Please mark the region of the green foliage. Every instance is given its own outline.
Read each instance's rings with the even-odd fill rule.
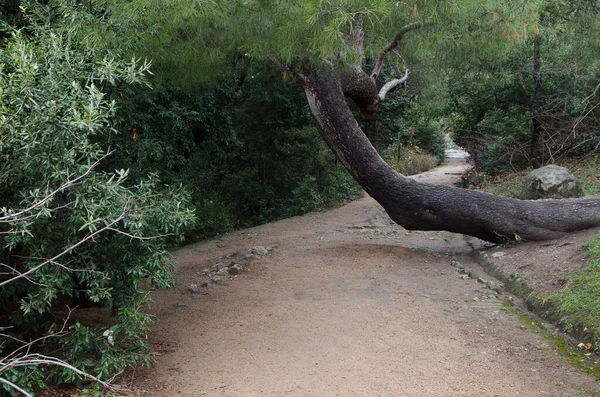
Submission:
[[[598,1],[567,2],[547,0],[540,3],[535,25],[540,33],[541,47],[542,101],[538,118],[543,129],[544,145],[541,154],[542,163],[552,163],[570,156],[578,156],[597,151],[600,136],[596,127],[600,118],[600,110],[596,105],[598,94],[596,88],[599,80],[598,67],[600,60],[597,55],[600,48],[597,40],[589,40],[599,34]],[[448,113],[453,121],[454,138],[469,151],[478,168],[492,174],[525,167],[529,162],[529,143],[531,139],[531,109],[534,91],[532,74],[533,52],[533,36],[531,32],[523,40],[513,43],[511,51],[495,58],[488,58],[485,52],[479,52],[471,59],[456,67],[448,79],[449,106]]]
[[[107,379],[122,372],[126,367],[141,364],[150,365],[149,346],[146,340],[146,336],[153,319],[144,313],[148,299],[147,293],[141,290],[132,294],[132,304],[119,308],[118,318],[119,322],[104,329],[94,325],[87,325],[77,322],[70,326],[68,335],[62,338],[60,342],[63,346],[63,352],[67,361],[76,367],[84,369],[89,373],[95,374],[99,379]],[[71,371],[64,369],[55,373],[52,382],[56,384],[82,384],[82,379]]]
[[[193,191],[199,217],[199,227],[196,232],[196,237],[205,237],[228,228],[246,227],[327,207],[357,196],[359,189],[322,141],[314,127],[303,94],[293,82],[283,83],[272,80],[267,72],[259,70],[249,71],[247,81],[236,91],[217,90],[210,96],[204,95],[200,113],[206,116],[197,121],[200,129],[208,133],[181,174],[185,184]]]
[[[15,338],[27,340],[48,334],[39,344],[32,346],[30,352],[55,352],[60,345],[60,358],[69,359],[81,370],[96,372],[101,379],[108,379],[123,368],[144,359],[147,348],[144,338],[150,318],[143,311],[146,298],[143,291],[149,284],[160,288],[172,285],[172,262],[166,248],[167,240],[162,235],[179,235],[195,221],[190,206],[190,196],[182,189],[164,186],[153,173],[131,182],[127,169],[103,170],[98,166],[110,152],[112,125],[118,104],[107,97],[105,90],[115,92],[122,86],[143,85],[149,64],[134,60],[123,62],[121,53],[98,50],[79,40],[75,21],[88,19],[89,15],[60,2],[56,13],[33,3],[26,6],[29,11],[27,31],[15,31],[0,54],[0,148],[4,161],[0,164],[1,242],[0,263],[12,270],[0,276],[0,282],[6,282],[20,274],[29,274],[2,286],[0,300],[3,322],[10,321],[15,327],[5,331]],[[71,298],[108,305],[116,315],[112,343],[108,343],[101,328],[78,321],[65,338],[54,337],[55,328],[67,315]],[[30,366],[13,369],[7,374],[4,365],[0,370],[0,376],[9,376],[25,388],[35,389],[50,379],[56,382],[81,382],[80,378],[59,367],[34,368]],[[21,345],[13,339],[5,339],[0,347],[4,355]]]
[[[445,147],[444,130],[441,118],[437,118],[435,112],[428,107],[429,103],[419,104],[403,95],[390,95],[389,99],[381,103],[374,120],[367,123],[363,123],[362,127],[375,147],[382,153],[393,151],[399,146],[409,146],[414,147],[418,150],[422,150],[436,157],[439,161],[443,160]]]
[[[162,85],[151,91],[138,86],[110,93],[120,104],[115,117],[116,129],[125,133],[110,133],[110,143],[120,150],[104,162],[105,170],[117,166],[129,168],[129,180],[137,180],[150,169],[156,172],[161,180],[173,185],[182,185],[191,193],[197,216],[196,228],[187,235],[196,239],[205,238],[237,228],[250,226],[331,206],[357,196],[359,189],[322,141],[316,131],[303,93],[294,82],[282,82],[272,67],[254,64],[228,80],[223,80],[218,88],[202,86],[183,92],[169,85]]]
[[[445,145],[443,119],[445,109],[437,104],[442,100],[426,87],[434,83],[426,78],[428,68],[416,59],[410,60],[418,65],[417,71],[411,74],[410,85],[399,88],[387,95],[385,100],[380,103],[373,120],[361,123],[361,127],[377,150],[386,156],[400,146],[415,147],[417,151],[422,150],[437,157],[441,162],[444,158]],[[393,64],[389,65],[384,64],[380,77],[382,81],[388,81],[403,74],[402,69]],[[370,66],[366,66],[368,71]],[[424,96],[423,91],[427,91]]]
[[[109,94],[116,99],[120,105],[115,113],[114,121],[116,129],[109,132],[108,141],[119,150],[103,163],[103,168],[126,167],[130,170],[129,179],[136,181],[146,176],[149,170],[156,173],[161,181],[174,186],[181,182],[180,173],[188,165],[193,154],[198,148],[191,130],[191,125],[206,122],[211,128],[215,125],[210,119],[215,118],[214,109],[205,106],[203,94],[190,94],[179,92],[168,86],[152,89],[140,85],[125,87]]]
[[[171,0],[85,1],[54,0],[24,4],[27,12],[1,16],[0,148],[5,160],[0,166],[0,201],[5,217],[24,207],[26,215],[1,224],[1,262],[22,273],[53,259],[35,271],[33,282],[22,277],[0,291],[0,300],[5,318],[12,314],[12,335],[24,340],[49,333],[38,351],[59,351],[68,361],[105,379],[129,365],[144,361],[147,348],[143,338],[151,319],[142,312],[148,288],[172,286],[172,263],[164,247],[181,241],[183,231],[197,238],[330,206],[358,195],[359,189],[315,132],[303,93],[268,67],[272,57],[287,63],[295,71],[327,65],[343,68],[359,60],[347,37],[359,21],[365,29],[364,55],[367,64],[396,36],[398,28],[417,20],[427,24],[397,48],[403,57],[391,57],[381,78],[397,77],[406,60],[417,83],[381,105],[379,118],[367,129],[378,148],[398,157],[433,160],[422,152],[442,156],[444,116],[452,115],[458,137],[475,140],[490,156],[479,156],[489,168],[502,169],[498,156],[522,144],[527,131],[529,97],[521,92],[528,63],[522,52],[510,57],[503,56],[523,44],[542,20],[541,1],[531,1],[518,8],[509,0],[433,2],[392,2],[380,0],[308,1],[273,1],[249,0],[184,2]],[[65,307],[71,297],[112,307],[116,322],[99,328],[74,315],[67,336],[52,335],[52,325],[67,314]],[[547,84],[554,90],[591,91],[594,57],[581,51],[583,68],[555,60],[553,69],[586,76],[576,84],[559,74]],[[49,380],[80,382],[72,373],[26,367],[0,373],[33,390]],[[591,104],[583,94],[562,96],[570,117],[579,117],[581,127],[593,125],[595,118],[586,116]],[[561,49],[556,56],[562,61],[577,54],[577,46],[560,46],[559,36],[572,31],[566,27],[547,42]],[[153,59],[155,91],[146,86],[150,64],[137,59],[141,56]],[[2,352],[8,352],[19,344],[0,340]],[[596,30],[595,18],[584,19],[587,29]],[[190,208],[194,206],[199,218],[194,230]],[[446,77],[450,83],[448,94],[440,89]],[[482,71],[464,70],[462,65],[484,67]],[[562,13],[568,2],[553,2]],[[12,35],[10,25],[26,28]],[[594,146],[592,138],[583,145]]]
[[[402,43],[402,52],[414,54],[432,61],[455,57],[459,53],[468,57],[483,44],[498,47],[506,43],[498,40],[502,32],[522,31],[522,21],[531,22],[530,11],[535,10],[538,2],[529,2],[523,7],[515,7],[512,1],[487,0],[475,2],[463,0],[449,2],[364,0],[308,1],[289,1],[235,0],[226,2],[208,1],[187,3],[171,0],[112,1],[116,23],[133,25],[140,41],[133,46],[140,54],[151,57],[156,63],[159,77],[185,85],[196,81],[209,82],[234,73],[249,60],[263,62],[273,57],[299,68],[308,63],[319,65],[335,61],[347,66],[357,58],[348,35],[360,20],[365,30],[364,55],[371,60],[396,37],[399,28],[415,21],[427,22],[427,28],[411,34],[411,40]]]

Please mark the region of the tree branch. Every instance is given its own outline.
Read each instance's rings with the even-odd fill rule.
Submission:
[[[65,255],[84,243],[92,239],[99,234],[109,229],[114,225],[120,221],[125,219],[127,211],[125,207],[120,215],[109,223],[109,224],[87,236],[68,248],[63,251],[52,258],[46,260],[38,265],[23,273],[19,273],[18,275],[11,278],[0,283],[0,287],[10,283],[18,279],[27,277],[38,270],[47,265],[51,263],[55,263],[58,259]]]
[[[387,93],[393,90],[407,80],[409,75],[409,71],[407,68],[402,78],[392,80],[383,85],[378,94],[379,101],[383,101],[386,97]]]
[[[46,195],[43,199],[29,207],[14,213],[9,212],[9,210],[2,210],[6,214],[0,217],[0,223],[26,220],[35,216],[33,215],[27,215],[21,219],[20,217],[31,212],[36,209],[41,207],[49,201],[57,194],[65,190],[79,182],[92,172],[92,171],[100,162],[113,153],[112,150],[104,155],[90,166],[88,168],[83,174],[72,180],[67,180],[65,183],[55,190]]]
[[[32,395],[28,393],[23,389],[19,387],[15,384],[1,377],[0,378],[0,383],[3,383],[13,388],[24,395],[26,397],[32,397]]]
[[[148,237],[136,236],[134,235],[115,228],[109,227],[107,227],[106,230],[109,230],[114,232],[128,237],[132,240],[137,240],[142,241],[153,240],[171,236],[173,236],[176,234],[170,233]]]
[[[363,45],[365,34],[363,28],[363,22],[359,21],[354,27],[350,36],[350,38],[352,43],[352,47],[358,57],[358,63],[361,64],[363,56]]]
[[[115,391],[117,388],[109,383],[104,381],[77,368],[58,358],[30,352],[32,346],[50,338],[61,337],[67,334],[65,330],[73,310],[69,308],[69,313],[64,321],[61,329],[56,333],[44,336],[29,342],[26,342],[8,335],[0,334],[0,337],[10,338],[23,344],[23,345],[4,357],[0,359],[0,375],[13,368],[34,365],[32,366],[55,365],[68,369],[85,378],[101,384],[104,388]],[[13,388],[21,393],[25,396],[33,396],[9,380],[0,377],[0,383],[3,383]]]
[[[28,354],[10,361],[8,364],[0,369],[7,370],[13,368],[34,365],[32,366],[51,365],[59,366],[68,369],[85,378],[97,382],[107,389],[112,390],[116,389],[114,386],[71,365],[57,358],[34,353],[35,354]],[[7,383],[6,379],[0,378],[0,381]],[[11,383],[12,388],[16,386]]]
[[[600,89],[600,84],[598,84],[592,93],[581,102],[586,104],[584,108],[581,112],[583,115],[577,118],[577,119],[572,128],[572,130],[571,134],[574,136],[579,125],[588,115],[594,111],[596,107],[600,106],[600,102],[595,105],[590,109],[588,111],[587,107],[589,103],[589,100],[597,94]]]
[[[384,59],[387,54],[398,46],[403,37],[407,32],[421,28],[424,24],[420,22],[413,22],[401,28],[392,42],[379,54],[377,58],[376,63],[370,77],[375,81],[380,74],[383,66]]]

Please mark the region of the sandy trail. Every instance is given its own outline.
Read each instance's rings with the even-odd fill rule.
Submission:
[[[220,238],[185,247],[177,252],[177,276],[181,282],[181,287],[156,294],[152,310],[160,319],[149,338],[160,354],[153,369],[135,374],[135,386],[150,396],[473,396],[592,396],[599,391],[594,379],[577,371],[542,337],[532,332],[502,307],[503,298],[472,279],[464,280],[450,263],[453,258],[477,270],[462,236],[444,232],[409,232],[391,222],[377,203],[367,197],[331,211],[293,218],[234,233]],[[187,286],[202,281],[201,271],[226,256],[245,251],[256,245],[277,246],[275,250],[263,259],[250,263],[241,275],[207,290],[208,294],[194,300]],[[446,184],[454,182],[464,167],[463,163],[454,164],[417,176],[418,180]]]

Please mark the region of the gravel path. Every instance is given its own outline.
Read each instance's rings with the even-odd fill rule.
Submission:
[[[152,310],[160,319],[149,338],[160,354],[154,367],[135,374],[134,386],[148,396],[399,396],[491,396],[592,396],[599,391],[595,380],[574,368],[542,337],[534,333],[503,307],[504,297],[477,280],[477,274],[492,282],[474,262],[462,236],[444,232],[410,232],[390,222],[379,205],[367,197],[331,211],[287,219],[182,248],[177,253],[177,274],[181,287],[156,294]],[[254,246],[276,247],[267,254],[244,265],[241,272],[209,287],[189,291],[190,284],[200,286],[216,263],[242,257]],[[454,183],[465,166],[459,161],[415,177],[433,183]],[[474,279],[458,272],[457,266],[473,270]]]

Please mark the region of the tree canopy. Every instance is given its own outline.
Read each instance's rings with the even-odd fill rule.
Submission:
[[[268,1],[195,2],[188,4],[170,0],[152,1],[115,2],[116,15],[134,26],[141,41],[135,43],[138,50],[153,59],[158,72],[177,79],[187,77],[184,81],[203,81],[228,73],[247,59],[258,61],[276,60],[292,65],[318,64],[341,61],[350,65],[358,56],[349,37],[359,22],[364,32],[362,57],[373,60],[397,36],[402,27],[415,22],[424,23],[424,27],[412,33],[410,38],[401,42],[403,56],[418,56],[434,62],[465,57],[511,43],[534,31],[539,15],[540,2],[525,2],[523,6],[515,8],[512,1],[396,1]]]

